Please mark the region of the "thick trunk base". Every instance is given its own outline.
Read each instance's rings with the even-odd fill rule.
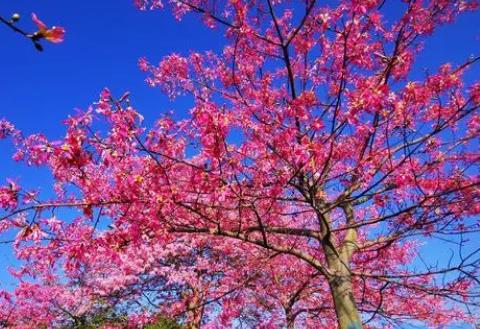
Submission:
[[[331,282],[330,285],[339,327],[339,329],[362,329],[363,327],[361,319],[354,300],[351,279],[349,275],[340,276]]]

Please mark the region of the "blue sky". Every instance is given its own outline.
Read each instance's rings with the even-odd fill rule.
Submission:
[[[203,50],[221,48],[223,39],[192,17],[188,17],[180,24],[166,11],[137,11],[131,0],[79,1],[41,0],[1,1],[0,14],[6,18],[18,11],[22,17],[17,25],[30,31],[36,30],[29,15],[34,12],[48,25],[63,25],[67,31],[65,41],[57,45],[44,42],[45,50],[41,53],[37,52],[29,41],[15,34],[4,26],[0,26],[0,38],[2,42],[0,54],[0,97],[2,101],[0,109],[0,118],[7,118],[26,134],[41,132],[52,138],[60,138],[66,129],[61,122],[77,108],[86,109],[92,102],[96,101],[101,90],[106,86],[119,96],[127,90],[131,92],[134,104],[150,123],[163,112],[177,108],[178,115],[185,115],[190,105],[188,100],[182,99],[173,103],[158,90],[148,87],[144,81],[146,75],[137,68],[137,58],[144,56],[155,62],[171,52],[188,53],[190,49]],[[51,190],[50,177],[46,169],[28,168],[11,160],[12,148],[9,141],[0,140],[0,182],[4,182],[5,176],[17,179],[22,185],[34,188],[39,187],[45,196]],[[6,274],[6,267],[15,263],[9,245],[0,245],[0,286],[12,282]],[[3,236],[0,241],[11,238]]]
[[[56,0],[18,0],[1,2],[0,15],[7,17],[18,11],[22,16],[19,26],[34,30],[29,13],[36,12],[41,19],[49,25],[62,25],[67,31],[65,43],[57,45],[44,43],[46,50],[42,53],[36,52],[31,43],[0,25],[1,48],[0,55],[0,118],[6,118],[26,133],[42,132],[52,138],[60,138],[65,130],[61,122],[76,108],[87,108],[97,97],[102,88],[109,87],[117,96],[127,90],[131,92],[134,106],[151,122],[161,113],[173,109],[180,115],[184,115],[189,107],[188,99],[180,99],[172,103],[159,90],[150,88],[144,83],[145,75],[137,69],[137,58],[144,56],[154,62],[173,52],[188,54],[189,50],[221,50],[223,36],[203,26],[195,16],[188,16],[179,24],[168,11],[141,12],[135,9],[132,0],[90,0],[78,1]],[[422,77],[423,67],[434,71],[439,64],[446,62],[459,63],[472,54],[480,55],[480,12],[464,14],[454,25],[443,27],[426,42],[425,49],[417,61],[414,77]],[[0,181],[7,177],[19,178],[23,185],[48,189],[49,177],[45,170],[22,167],[10,160],[12,150],[7,141],[0,141]],[[7,281],[3,268],[13,263],[9,246],[0,246],[0,282]],[[476,66],[468,74],[468,80],[480,75],[480,67]],[[390,14],[394,14],[395,6],[390,6]],[[388,0],[393,3],[400,0]]]
[[[65,42],[58,45],[44,43],[46,50],[42,53],[35,51],[29,41],[0,25],[0,38],[2,45],[0,56],[0,95],[2,102],[0,109],[0,118],[5,117],[26,133],[43,132],[49,137],[60,137],[65,130],[61,123],[76,108],[86,109],[96,99],[102,88],[109,87],[117,96],[128,90],[132,95],[133,104],[150,122],[161,113],[173,109],[180,115],[185,114],[190,104],[187,99],[180,98],[171,103],[159,90],[148,87],[144,81],[146,75],[137,68],[137,58],[144,56],[154,63],[164,56],[174,52],[186,54],[191,50],[220,50],[223,42],[223,36],[203,26],[195,16],[188,15],[178,23],[167,10],[140,12],[134,6],[132,0],[71,1],[59,0],[17,0],[4,2],[0,7],[0,15],[7,17],[17,11],[23,16],[19,24],[27,29],[35,30],[29,14],[34,12],[49,25],[61,25],[67,29]],[[413,76],[419,78],[423,75],[423,68],[429,68],[432,72],[440,64],[446,62],[460,63],[472,54],[480,54],[480,12],[464,14],[454,25],[444,26],[426,42],[425,49],[417,61]],[[8,143],[3,141],[0,145],[0,154],[3,160],[0,167],[1,177],[14,176],[28,177],[30,173],[16,167],[13,162],[8,161]],[[478,66],[468,73],[469,78],[479,75],[480,70]],[[396,6],[387,6],[390,16],[395,14]],[[399,3],[399,0],[390,0],[390,3]],[[42,178],[34,174],[35,179]]]

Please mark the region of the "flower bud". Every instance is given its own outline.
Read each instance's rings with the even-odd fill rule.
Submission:
[[[16,22],[20,20],[21,17],[19,13],[16,13],[12,14],[11,18],[12,22]]]

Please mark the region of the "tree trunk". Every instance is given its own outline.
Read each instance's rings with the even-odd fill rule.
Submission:
[[[328,265],[333,274],[333,278],[329,279],[329,284],[334,303],[339,329],[362,329],[363,327],[361,318],[356,305],[353,293],[352,277],[350,271],[350,263],[353,255],[357,247],[356,243],[357,239],[357,233],[355,228],[351,228],[346,231],[346,234],[340,246],[336,248],[336,240],[334,236],[328,235],[326,240],[325,249],[325,253]],[[349,225],[354,222],[353,208],[348,204],[342,207]]]
[[[295,319],[289,314],[288,313],[286,318],[287,324],[287,329],[294,329],[295,327]]]
[[[339,329],[362,329],[363,327],[360,315],[357,308],[354,297],[353,292],[352,278],[350,273],[349,264],[353,250],[349,242],[342,247],[339,254],[334,248],[332,243],[326,246],[326,256],[329,267],[334,276],[330,279],[329,284],[337,318]],[[347,235],[346,240],[347,242],[353,239]]]
[[[360,316],[354,300],[351,277],[347,272],[342,275],[339,275],[329,283],[334,303],[335,310],[339,327],[339,329],[361,329],[363,328]]]
[[[195,289],[193,289],[193,294],[192,298],[188,304],[188,307],[192,313],[191,321],[190,322],[187,327],[189,329],[200,329],[203,316],[204,307],[205,306],[201,305],[201,301],[199,292]]]

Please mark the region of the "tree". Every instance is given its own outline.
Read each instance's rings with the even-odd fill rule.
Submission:
[[[349,329],[387,327],[414,320],[436,328],[456,321],[475,323],[479,294],[479,251],[470,240],[478,230],[480,208],[479,143],[480,131],[480,83],[464,83],[462,75],[480,59],[473,56],[457,67],[447,63],[418,81],[409,79],[422,42],[440,26],[453,21],[459,13],[477,8],[476,2],[447,0],[405,1],[400,18],[393,22],[383,15],[384,1],[341,1],[331,8],[311,0],[296,3],[277,1],[193,1],[173,0],[168,5],[178,19],[190,11],[201,15],[206,25],[226,35],[226,44],[222,53],[209,52],[167,56],[156,66],[141,58],[139,67],[149,74],[148,82],[173,98],[186,93],[194,97],[190,118],[178,122],[165,114],[150,129],[142,126],[142,116],[131,106],[128,93],[117,99],[106,89],[92,108],[67,119],[65,139],[51,142],[40,134],[25,137],[6,120],[0,124],[0,137],[11,136],[19,148],[14,158],[32,165],[50,167],[58,196],[47,201],[11,181],[0,190],[0,204],[4,209],[2,230],[19,229],[15,244],[18,257],[27,263],[16,275],[20,278],[35,276],[36,284],[23,282],[13,294],[4,292],[2,313],[11,328],[37,328],[40,322],[51,327],[65,319],[65,313],[52,306],[52,300],[76,316],[88,311],[100,297],[114,308],[125,309],[134,328],[144,326],[159,312],[175,318],[192,329],[240,326],[267,328],[333,328]],[[421,257],[420,244],[432,245],[436,240],[447,241],[458,248],[441,262]],[[57,219],[55,212],[63,208],[78,209],[78,217],[72,221]],[[161,1],[135,1],[142,9],[163,7]],[[95,126],[94,119],[102,120],[104,128]],[[98,229],[99,221],[109,225],[107,229]],[[38,315],[24,319],[35,310]]]

